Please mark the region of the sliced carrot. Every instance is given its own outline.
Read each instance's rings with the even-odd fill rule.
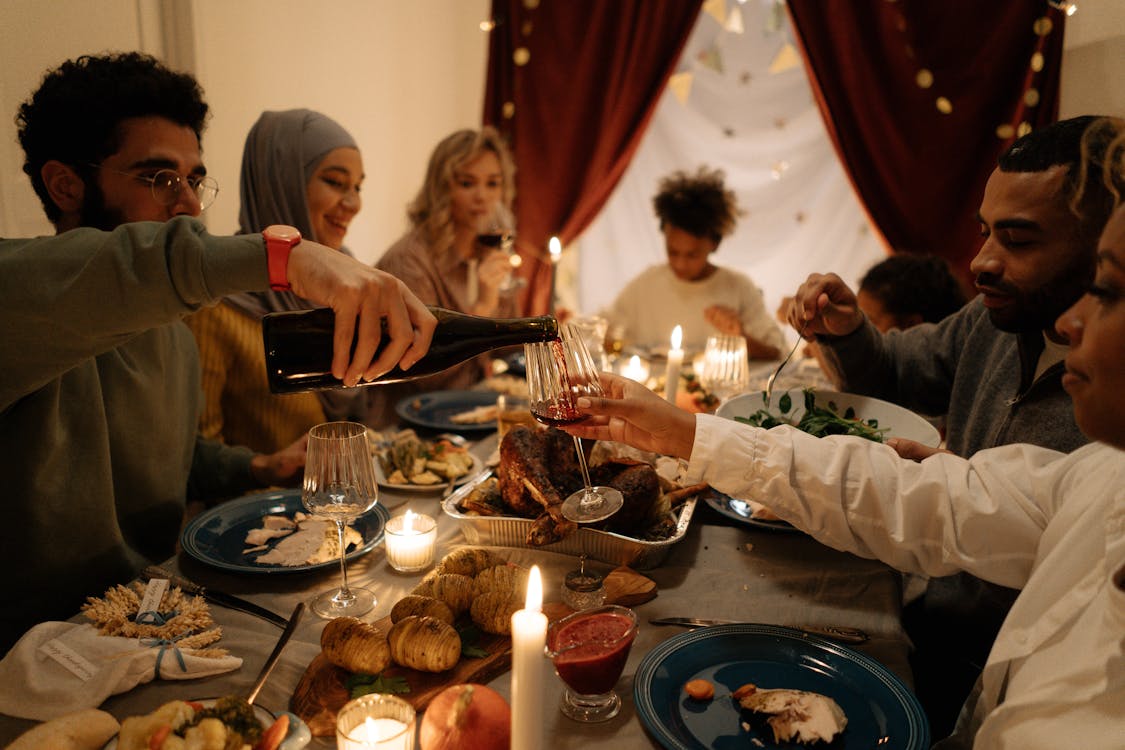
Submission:
[[[290,720],[288,714],[281,714],[269,728],[264,731],[262,736],[258,743],[254,746],[253,750],[275,750],[286,736],[288,732]]]
[[[732,698],[739,700],[755,693],[757,689],[755,684],[748,683],[741,686],[732,693]]]
[[[701,679],[697,679],[687,682],[684,687],[685,691],[692,699],[699,700],[710,700],[714,695],[714,686],[709,681]]]
[[[153,733],[148,742],[149,750],[161,750],[165,741],[171,732],[172,728],[170,724],[162,725]]]

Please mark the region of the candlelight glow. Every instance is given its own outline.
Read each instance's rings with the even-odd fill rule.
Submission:
[[[553,236],[549,239],[549,250],[552,262],[553,263],[557,263],[561,255],[561,244],[557,237]]]
[[[537,565],[533,565],[529,575],[525,605],[525,609],[531,611],[540,612],[542,607],[543,594],[541,577],[539,569]]]
[[[647,379],[649,374],[648,367],[642,363],[638,355],[632,355],[629,361],[622,371],[623,376],[640,383],[644,383]]]
[[[673,329],[671,336],[671,349],[678,350],[681,348],[683,334],[682,331],[682,326],[678,325]]]
[[[413,526],[413,522],[416,515],[413,511],[407,510],[404,516],[403,527],[402,532],[409,534],[414,532]]]

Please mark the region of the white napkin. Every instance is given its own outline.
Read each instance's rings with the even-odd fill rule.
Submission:
[[[39,624],[27,632],[0,662],[0,713],[18,717],[46,721],[80,709],[97,707],[109,696],[127,691],[138,685],[155,679],[159,660],[159,677],[171,680],[192,679],[235,670],[241,666],[242,658],[230,656],[213,658],[197,656],[166,642],[99,635],[93,625],[51,621]]]

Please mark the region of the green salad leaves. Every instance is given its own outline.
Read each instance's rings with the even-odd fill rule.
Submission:
[[[876,419],[862,420],[857,418],[853,409],[849,407],[841,417],[835,404],[829,400],[827,407],[815,405],[815,392],[807,387],[803,392],[805,410],[798,422],[786,417],[792,410],[793,405],[789,393],[784,393],[778,402],[778,416],[764,407],[747,417],[735,417],[736,421],[767,429],[784,424],[790,425],[817,437],[823,437],[829,435],[852,435],[882,443],[886,428],[880,428]],[[763,392],[763,405],[766,397]]]

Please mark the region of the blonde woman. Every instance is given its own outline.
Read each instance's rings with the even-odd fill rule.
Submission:
[[[507,147],[496,130],[488,126],[480,130],[460,130],[444,138],[432,152],[423,184],[406,211],[412,228],[388,249],[375,266],[398,277],[426,304],[487,317],[505,317],[517,315],[517,298],[504,290],[512,273],[509,255],[498,249],[484,246],[477,239],[493,216],[512,209],[515,166]],[[368,425],[381,428],[395,422],[394,407],[398,400],[412,393],[468,387],[486,376],[487,357],[482,357],[431,377],[410,383],[368,389]]]

